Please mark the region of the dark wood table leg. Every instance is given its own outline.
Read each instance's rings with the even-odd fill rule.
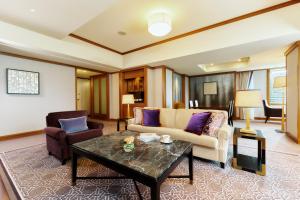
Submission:
[[[125,130],[127,130],[128,122],[128,120],[125,120]]]
[[[151,200],[159,200],[160,198],[160,185],[158,183],[154,183],[156,184],[152,186],[151,189]]]
[[[76,185],[77,169],[77,154],[74,152],[72,152],[72,186],[75,186]]]
[[[120,119],[118,119],[117,122],[117,131],[121,130],[120,129]]]
[[[193,184],[193,154],[192,150],[191,150],[188,156],[189,160],[189,174],[190,184]]]
[[[262,144],[260,140],[257,140],[258,146],[258,162],[261,162],[262,156]]]

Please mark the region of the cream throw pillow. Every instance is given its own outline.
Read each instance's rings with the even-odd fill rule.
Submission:
[[[133,111],[134,111],[134,124],[141,125],[143,121],[143,108],[139,107],[135,107]]]

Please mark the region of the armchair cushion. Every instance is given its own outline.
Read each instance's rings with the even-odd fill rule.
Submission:
[[[87,130],[88,130],[87,121],[87,117],[85,116],[81,116],[83,117],[72,118],[64,119],[60,119],[58,120],[60,124],[62,129],[67,133],[73,133],[82,131]]]

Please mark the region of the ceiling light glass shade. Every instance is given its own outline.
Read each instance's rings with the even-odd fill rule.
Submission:
[[[155,13],[150,16],[148,20],[148,30],[152,35],[160,37],[163,36],[167,35],[171,30],[172,28],[171,24],[171,20],[170,16],[166,13],[165,12],[161,12],[159,13]]]

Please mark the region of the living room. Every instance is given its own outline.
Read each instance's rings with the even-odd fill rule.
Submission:
[[[174,1],[106,0],[102,1],[58,0],[43,2],[35,0],[26,3],[19,0],[6,0],[0,3],[0,122],[0,199],[246,199],[300,199],[299,190],[300,118],[299,92],[300,42],[300,0],[261,1],[257,0],[237,1],[232,0],[224,2],[203,0]]]

